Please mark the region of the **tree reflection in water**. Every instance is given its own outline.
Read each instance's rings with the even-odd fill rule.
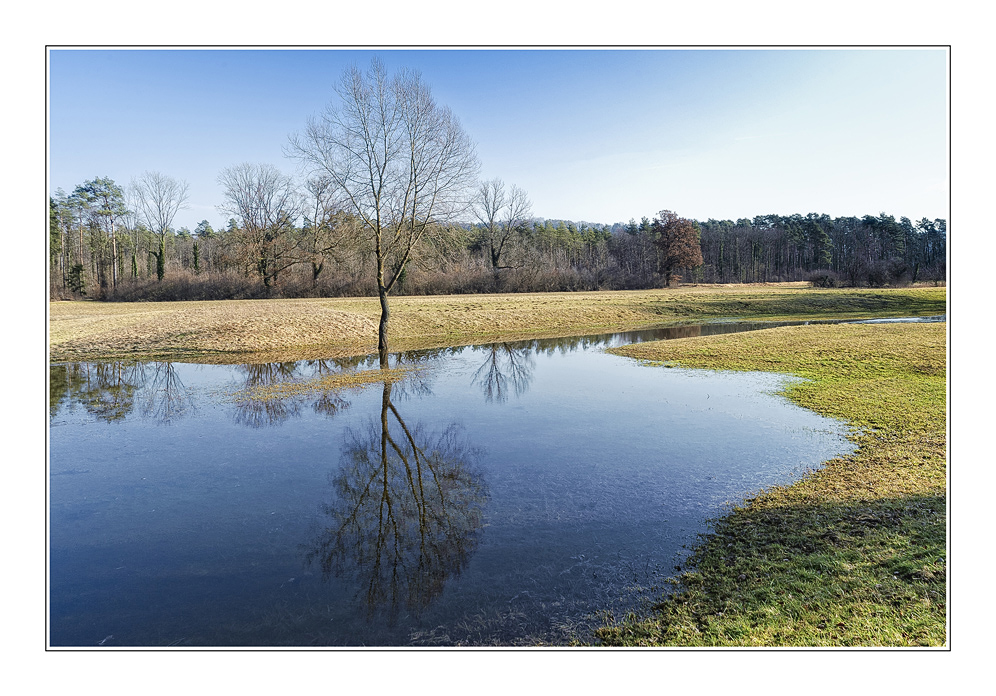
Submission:
[[[166,423],[183,416],[193,409],[192,400],[172,364],[167,362],[139,363],[135,368],[143,373],[145,397],[142,404],[142,412],[144,416]]]
[[[306,379],[314,379],[341,373],[348,367],[355,367],[361,359],[351,358],[335,360],[328,359],[294,362],[238,365],[236,369],[243,374],[242,393],[250,395],[236,400],[234,418],[237,423],[252,428],[260,428],[279,424],[288,419],[299,415],[308,398],[301,396],[251,396],[256,389],[270,387],[284,383],[294,383]],[[350,403],[334,390],[324,389],[307,393],[314,398],[310,405],[314,412],[331,417],[350,407]]]
[[[291,417],[299,415],[300,403],[297,399],[274,398],[246,398],[236,401],[234,419],[236,423],[252,428],[260,428],[281,423]],[[280,363],[243,364],[236,367],[244,376],[244,390],[248,391],[253,388],[267,387],[297,378],[297,362]]]
[[[195,410],[190,395],[180,379],[173,364],[168,362],[129,363],[121,362],[103,363],[71,363],[50,366],[50,417],[54,418],[61,408],[81,404],[89,414],[108,422],[121,421],[140,404],[142,416],[168,423]]]
[[[383,609],[392,623],[402,606],[415,614],[429,606],[442,591],[448,578],[463,571],[477,546],[487,492],[475,462],[480,452],[469,444],[455,423],[437,435],[407,425],[392,401],[392,384],[384,383],[379,424],[373,420],[363,433],[351,432],[343,453],[342,468],[330,479],[334,494],[333,502],[322,507],[329,524],[319,535],[307,561],[320,564],[324,577],[351,575],[359,581],[361,598],[370,616]]]
[[[487,357],[473,375],[473,383],[482,387],[487,402],[496,401],[500,403],[507,400],[510,386],[516,396],[521,396],[529,388],[535,363],[531,344],[517,345],[509,343],[494,343],[483,347]]]

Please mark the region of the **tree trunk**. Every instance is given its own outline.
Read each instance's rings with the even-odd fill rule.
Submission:
[[[115,228],[113,219],[111,219],[110,226],[110,233],[112,249],[112,287],[116,288],[118,283],[118,251],[116,239]]]
[[[269,289],[271,284],[270,279],[270,275],[268,269],[268,258],[264,255],[257,260],[257,270],[263,282],[265,288]]]
[[[165,274],[165,265],[166,243],[165,234],[161,234],[159,240],[159,250],[157,255],[156,253],[156,266],[157,278],[160,283],[163,279]]]
[[[64,229],[60,226],[62,238],[62,252],[60,255],[60,267],[62,279],[62,286],[64,290],[67,286],[68,264],[69,254],[70,234],[70,230]]]
[[[387,294],[389,289],[385,282],[385,260],[381,244],[382,240],[379,222],[375,240],[375,248],[377,267],[377,284],[379,299],[381,307],[381,316],[379,324],[378,343],[378,349],[381,369],[386,369],[388,365],[388,333],[389,310]]]
[[[389,310],[388,300],[386,290],[380,283],[378,289],[381,308],[381,315],[379,325],[378,344],[378,348],[380,363],[380,367],[385,370],[388,366],[388,332]]]

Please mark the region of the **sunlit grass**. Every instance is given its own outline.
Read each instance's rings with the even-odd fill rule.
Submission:
[[[834,460],[795,484],[766,490],[715,523],[714,532],[703,539],[670,593],[647,616],[631,616],[596,633],[607,645],[780,646],[942,646],[946,644],[946,323],[788,327],[757,332],[627,346],[611,351],[657,363],[728,370],[765,370],[791,373],[807,379],[786,388],[786,395],[799,404],[855,425],[856,454]]]
[[[848,289],[813,289],[800,282],[759,286],[686,286],[664,290],[399,297],[391,298],[390,342],[393,350],[406,350],[524,338],[575,335],[702,320],[859,318],[940,314],[945,313],[946,288]],[[50,303],[50,353],[52,360],[136,359],[141,358],[178,359],[202,362],[257,362],[365,354],[376,350],[379,305],[376,298],[313,299],[140,303],[57,302]]]

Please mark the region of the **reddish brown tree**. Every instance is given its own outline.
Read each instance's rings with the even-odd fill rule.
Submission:
[[[672,211],[662,210],[652,222],[650,233],[657,250],[658,271],[664,276],[665,286],[670,286],[672,276],[677,269],[698,267],[703,264],[699,234],[696,225],[690,220],[680,217]]]

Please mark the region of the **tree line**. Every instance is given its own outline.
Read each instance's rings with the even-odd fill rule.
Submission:
[[[204,219],[192,230],[172,224],[189,199],[187,182],[150,170],[125,185],[101,176],[50,196],[50,296],[110,300],[162,300],[379,295],[386,322],[388,293],[419,294],[634,289],[669,286],[672,282],[741,283],[809,280],[818,285],[885,285],[946,280],[946,221],[938,219],[914,221],[885,214],[834,218],[825,214],[763,215],[752,219],[695,221],[664,209],[652,218],[609,224],[535,218],[527,192],[498,178],[480,183],[474,146],[449,110],[436,104],[418,74],[405,70],[391,77],[375,60],[368,71],[346,70],[327,110],[309,120],[302,132],[290,135],[284,152],[300,166],[294,176],[270,164],[242,163],[224,169],[217,177],[224,196],[217,208],[229,221],[219,230]]]
[[[811,213],[805,216],[797,214],[789,216],[767,215],[733,221],[710,220],[699,224],[704,264],[692,274],[701,282],[738,283],[809,280],[818,285],[880,286],[901,285],[918,282],[942,282],[946,280],[946,220],[924,218],[917,222],[886,214],[831,218],[825,214]]]
[[[916,222],[886,214],[833,218],[824,214],[764,215],[752,219],[692,221],[703,261],[665,270],[651,219],[609,224],[483,213],[483,220],[439,226],[411,249],[411,266],[397,276],[398,293],[421,294],[639,289],[663,286],[669,282],[736,283],[811,281],[820,285],[881,286],[946,280],[946,220],[925,218]],[[93,298],[111,300],[163,300],[374,295],[373,246],[356,234],[358,222],[350,215],[325,204],[322,181],[304,182],[301,212],[279,208],[267,224],[266,210],[247,205],[219,230],[203,219],[193,230],[165,225],[154,231],[127,201],[131,191],[100,177],[80,185],[70,195],[60,190],[50,200],[50,288],[52,298]],[[278,170],[262,165],[239,165],[232,170],[259,169],[276,175]],[[93,199],[88,192],[103,189],[113,193],[108,199]],[[288,193],[293,190],[291,177],[280,174]],[[481,186],[494,189],[494,180]]]

